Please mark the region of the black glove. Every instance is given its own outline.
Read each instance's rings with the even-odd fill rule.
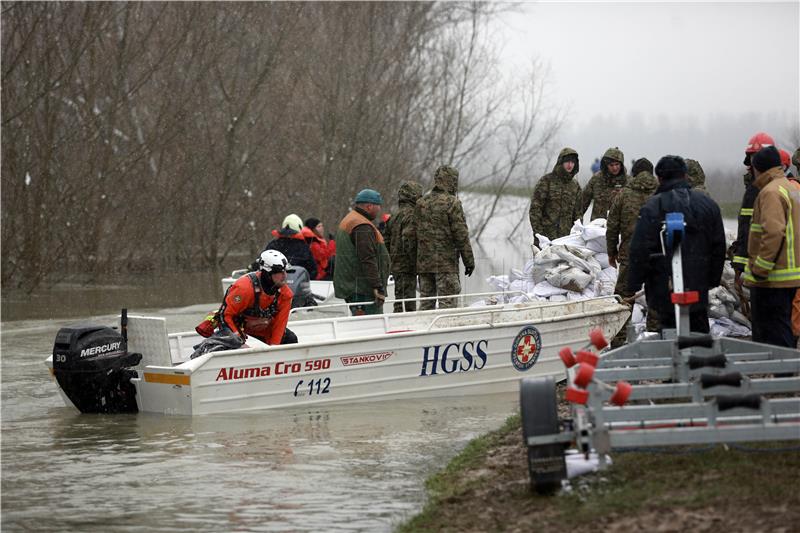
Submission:
[[[465,267],[465,276],[470,277],[474,270],[474,267]]]

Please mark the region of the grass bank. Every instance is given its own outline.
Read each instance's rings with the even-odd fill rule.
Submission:
[[[397,532],[442,531],[617,531],[656,530],[661,531],[794,531],[800,521],[800,492],[797,477],[800,472],[800,452],[790,449],[799,443],[756,444],[743,446],[664,449],[664,453],[620,453],[613,455],[614,465],[606,471],[572,479],[571,489],[550,497],[536,495],[530,491],[519,415],[509,418],[501,429],[475,439],[440,472],[426,481],[429,500],[421,513],[399,527]]]

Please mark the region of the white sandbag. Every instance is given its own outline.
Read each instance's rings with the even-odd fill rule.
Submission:
[[[525,287],[524,280],[520,279],[516,279],[510,283],[508,290],[513,291],[526,292]]]
[[[584,226],[583,227],[582,221],[581,219],[577,219],[573,222],[573,226],[572,226],[570,231],[570,235],[582,235]]]
[[[586,299],[587,298],[584,298],[581,292],[569,291],[568,291],[566,295],[567,297],[567,301],[578,301]]]
[[[496,276],[493,275],[486,279],[486,282],[495,290],[503,291],[508,290],[509,284],[508,276],[504,275]]]
[[[575,246],[580,247],[585,247],[585,242],[580,234],[572,234],[556,239],[551,242],[551,246],[554,245]]]
[[[555,286],[578,292],[582,292],[593,279],[591,275],[577,268],[569,266],[561,265],[553,270],[549,276],[546,276],[547,281]]]
[[[566,294],[567,290],[562,288],[553,286],[553,285],[546,281],[544,281],[535,285],[533,290],[533,294],[537,296],[548,297],[557,294]]]
[[[598,274],[597,278],[602,281],[612,281],[616,283],[618,276],[618,270],[613,267],[607,267]]]
[[[526,280],[527,279],[533,280],[533,270],[535,263],[534,259],[529,259],[526,263],[523,269],[523,276]]]
[[[558,295],[553,295],[549,297],[548,296],[548,301],[553,302],[563,302],[567,301],[567,299],[566,295],[556,294]]]
[[[543,250],[551,245],[551,240],[547,237],[543,235],[536,233],[535,235],[539,243],[539,247],[542,251]]]
[[[727,310],[724,305],[709,305],[708,310],[708,316],[714,318],[729,318]]]
[[[600,273],[599,264],[593,260],[593,264],[577,255],[570,250],[563,246],[552,246],[551,248],[555,254],[559,256],[562,260],[566,262],[571,266],[583,271],[588,274]]]
[[[512,268],[509,273],[509,280],[512,282],[519,279],[524,279],[525,277],[523,271],[518,269]]]
[[[752,328],[751,322],[747,318],[744,314],[739,311],[734,311],[730,317],[733,321],[737,323],[745,326],[749,329]]]
[[[607,250],[605,236],[601,238],[586,240],[586,247],[596,253],[607,253]]]
[[[631,322],[635,324],[644,323],[646,319],[644,309],[642,306],[637,303],[635,303],[632,311]]]
[[[605,229],[607,226],[607,219],[603,218],[598,218],[591,220],[590,223],[583,227],[593,226],[603,228]]]
[[[611,267],[610,266],[608,253],[596,253],[593,258],[599,263],[601,270]]]
[[[720,336],[737,337],[742,337],[751,335],[751,329],[728,318],[719,318],[711,321],[710,331],[711,335],[716,337]]]
[[[548,272],[560,264],[562,260],[559,256],[552,251],[552,247],[548,247],[538,254],[534,259],[534,264],[531,270],[531,278],[537,283],[545,280]]]

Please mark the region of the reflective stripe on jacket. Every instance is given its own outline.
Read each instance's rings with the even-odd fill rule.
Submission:
[[[744,274],[745,284],[749,286],[768,287],[800,287],[800,241],[796,234],[800,225],[800,192],[784,175],[780,167],[774,167],[761,174],[754,183],[760,189],[754,205],[748,240],[748,260]]]

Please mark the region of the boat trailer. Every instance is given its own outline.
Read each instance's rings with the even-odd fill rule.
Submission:
[[[596,451],[601,469],[608,466],[607,456],[615,450],[700,444],[800,440],[800,351],[793,349],[730,338],[716,338],[689,332],[689,305],[697,301],[698,293],[683,292],[680,256],[680,234],[682,218],[677,221],[668,214],[666,227],[677,244],[673,249],[673,302],[675,306],[677,330],[664,330],[663,339],[635,341],[601,355],[591,349],[602,350],[608,346],[600,331],[590,332],[589,344],[573,352],[572,347],[564,347],[559,354],[566,367],[567,385],[564,398],[570,405],[570,418],[558,419],[556,381],[553,377],[523,379],[520,388],[521,418],[532,490],[544,494],[551,493],[560,488],[567,475],[565,451],[571,445],[587,457]]]

